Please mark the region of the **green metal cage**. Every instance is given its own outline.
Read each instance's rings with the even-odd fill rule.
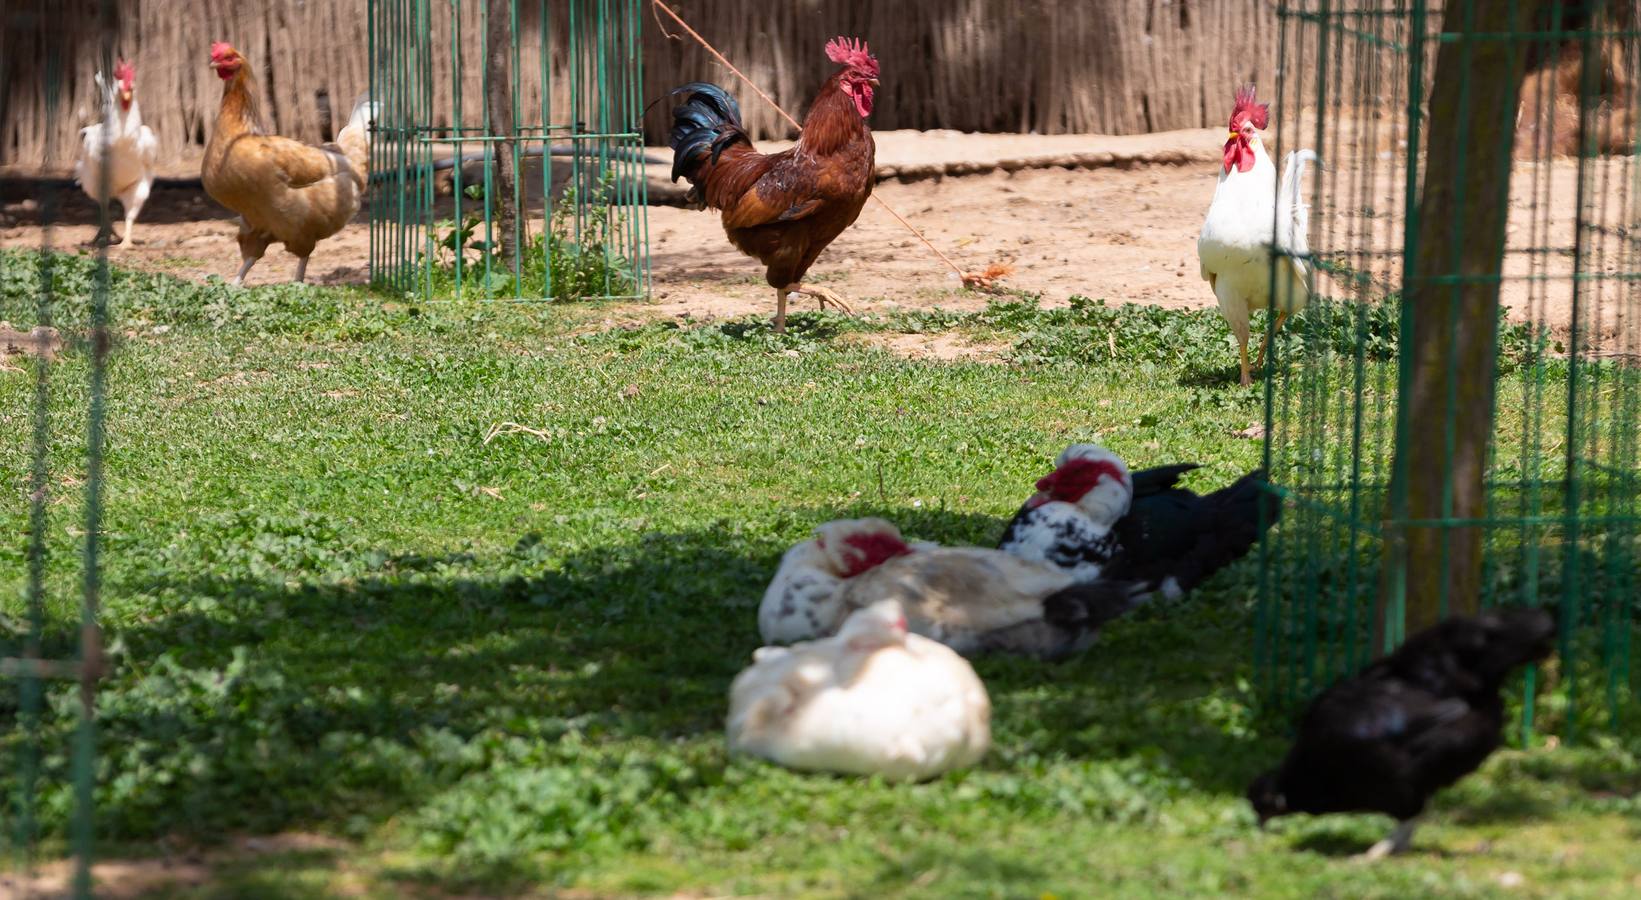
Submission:
[[[52,226],[74,185],[45,182],[34,193],[45,229],[29,285],[0,293],[0,318],[10,322],[7,344],[20,343],[27,349],[6,361],[30,383],[31,408],[19,412],[13,458],[27,457],[27,471],[10,471],[25,488],[26,527],[0,558],[21,563],[20,571],[0,565],[0,781],[0,896],[29,896],[34,866],[48,846],[53,855],[71,856],[60,893],[78,898],[92,896],[97,753],[96,700],[105,662],[100,616],[104,547],[104,463],[109,353],[116,333],[109,308],[110,274],[107,243],[97,247],[92,283],[68,289],[59,276],[56,260],[78,248],[59,246]],[[99,0],[77,21],[37,1],[6,8],[6,27],[34,32],[43,65],[39,80],[47,116],[67,115],[65,73],[88,55],[103,72],[112,72],[119,27],[113,3]],[[64,415],[62,398],[84,399],[85,418]],[[69,790],[57,793],[57,808],[46,810],[45,790],[59,780]],[[66,820],[66,832],[46,842],[51,819]],[[55,358],[66,343],[75,349],[73,362]],[[63,553],[62,533],[71,535],[75,552]],[[110,228],[106,208],[97,224]],[[47,157],[55,150],[48,137]]]
[[[1263,546],[1255,658],[1260,688],[1273,707],[1289,709],[1396,644],[1424,621],[1495,604],[1545,604],[1558,608],[1563,635],[1557,659],[1527,676],[1522,725],[1571,736],[1614,727],[1634,707],[1639,681],[1630,659],[1641,611],[1641,260],[1641,172],[1635,163],[1638,68],[1634,2],[1565,2],[1302,0],[1278,6],[1281,77],[1273,113],[1281,153],[1312,147],[1327,164],[1303,188],[1311,207],[1310,261],[1316,273],[1311,303],[1275,336],[1266,374],[1267,464],[1285,502],[1284,517]],[[1466,429],[1485,436],[1485,447],[1466,449]],[[1496,237],[1501,252],[1476,263]],[[1495,291],[1498,312],[1480,303]],[[1452,215],[1431,215],[1450,199]]]
[[[642,135],[641,3],[637,0],[372,0],[369,6],[371,97],[379,103],[371,141],[370,277],[377,287],[427,300],[459,298],[512,299],[642,298],[649,292],[646,165]]]

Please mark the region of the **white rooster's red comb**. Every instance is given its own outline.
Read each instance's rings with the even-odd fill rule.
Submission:
[[[840,36],[828,42],[825,48],[828,58],[834,62],[859,71],[874,79],[879,75],[880,67],[876,58],[872,56],[863,40],[847,38]]]
[[[1238,128],[1239,119],[1245,117],[1256,129],[1263,130],[1267,127],[1269,115],[1269,104],[1256,102],[1256,86],[1249,84],[1236,89],[1234,96],[1235,103],[1230,119],[1230,126],[1233,130]]]
[[[114,75],[115,79],[129,89],[133,83],[135,72],[134,67],[128,62],[122,59],[119,60],[114,68]]]

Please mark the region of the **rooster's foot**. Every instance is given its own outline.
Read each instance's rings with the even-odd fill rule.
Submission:
[[[829,302],[841,312],[852,315],[854,311],[851,305],[835,292],[823,287],[800,284],[789,288],[789,292],[803,294],[815,298],[820,309],[824,310]]]
[[[1407,851],[1411,844],[1411,838],[1417,823],[1413,820],[1400,821],[1390,836],[1378,842],[1355,859],[1360,862],[1372,862]]]

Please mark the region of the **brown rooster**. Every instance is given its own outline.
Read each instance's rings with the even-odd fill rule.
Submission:
[[[347,125],[337,134],[336,142],[317,146],[262,132],[252,73],[244,56],[224,41],[213,44],[210,63],[225,85],[216,125],[207,146],[202,169],[203,186],[213,199],[240,215],[238,238],[243,263],[232,283],[238,286],[271,243],[279,242],[299,258],[294,281],[303,282],[309,256],[318,242],[339,232],[358,212],[368,180],[369,145],[368,128],[375,106],[366,96],[355,105]]]
[[[672,179],[687,178],[692,186],[689,197],[697,205],[721,210],[726,235],[739,250],[767,265],[766,280],[777,292],[776,332],[783,332],[788,294],[804,294],[849,313],[853,310],[834,292],[801,280],[820,253],[857,219],[873,187],[875,145],[865,121],[873,109],[873,88],[878,85],[879,65],[863,43],[839,37],[825,45],[828,58],[844,67],[825,81],[812,102],[797,144],[783,153],[759,154],[742,127],[738,105],[721,87],[696,81],[670,92],[685,98],[674,110],[670,143],[675,155]]]

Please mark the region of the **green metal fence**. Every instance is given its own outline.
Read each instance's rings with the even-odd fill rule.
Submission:
[[[1630,658],[1641,610],[1641,264],[1635,237],[1641,221],[1641,184],[1634,156],[1638,71],[1634,4],[1452,0],[1446,3],[1307,0],[1278,6],[1281,82],[1273,111],[1281,152],[1312,146],[1328,165],[1303,190],[1312,207],[1311,258],[1319,272],[1310,305],[1278,335],[1266,378],[1268,464],[1288,509],[1264,547],[1255,655],[1261,690],[1276,706],[1291,707],[1396,643],[1424,620],[1491,604],[1550,604],[1559,608],[1564,635],[1558,659],[1528,676],[1523,725],[1574,735],[1612,726],[1634,707],[1639,682]],[[1495,221],[1503,251],[1492,265],[1482,261]],[[1507,79],[1487,72],[1525,72],[1516,103]],[[1508,207],[1500,217],[1490,188],[1508,184]],[[1485,299],[1495,289],[1503,312],[1496,318]],[[1331,340],[1342,324],[1351,341]]]
[[[375,0],[369,6],[371,94],[381,104],[372,138],[373,185],[369,202],[371,279],[379,286],[429,299],[460,297],[529,299],[632,298],[647,296],[650,286],[642,116],[641,3],[632,0]]]
[[[0,559],[22,563],[20,572],[5,566],[0,599],[0,896],[28,896],[34,887],[33,870],[47,829],[41,820],[67,821],[66,845],[53,838],[48,845],[52,856],[73,855],[65,892],[74,897],[91,897],[96,751],[95,702],[103,657],[100,627],[104,421],[110,329],[107,245],[98,248],[96,274],[90,286],[66,291],[56,276],[52,223],[70,186],[44,181],[33,197],[45,227],[35,282],[25,291],[8,291],[0,315],[9,325],[5,341],[13,351],[0,360],[32,384],[30,409],[13,420],[30,424],[14,430],[16,458],[27,455],[27,472],[6,472],[6,489],[24,488],[16,497],[27,504],[27,525]],[[112,73],[117,24],[112,3],[101,2],[84,21],[69,24],[42,2],[6,8],[6,27],[34,32],[46,63],[38,78],[48,115],[64,115],[64,73],[89,58],[103,73]],[[55,781],[70,791],[52,791],[60,804],[49,812],[40,808],[48,785]],[[64,416],[64,407],[78,408],[83,399],[86,417]],[[100,227],[110,226],[104,209]]]

